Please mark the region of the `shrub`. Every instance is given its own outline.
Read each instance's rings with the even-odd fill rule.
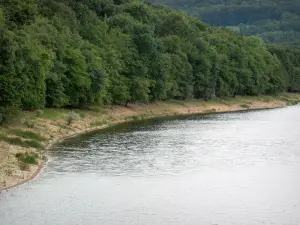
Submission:
[[[0,126],[4,124],[5,123],[11,122],[10,121],[13,117],[17,115],[18,111],[18,108],[13,106],[8,106],[6,107],[1,105],[0,108]]]
[[[39,117],[43,115],[43,110],[37,110],[36,113],[36,117]]]
[[[71,123],[75,120],[79,120],[80,118],[80,117],[77,113],[73,112],[69,112],[66,117],[67,124],[70,125],[71,125]]]
[[[297,105],[299,102],[300,101],[294,100],[289,100],[288,103],[289,106]]]
[[[16,158],[22,163],[36,165],[38,164],[39,155],[37,153],[31,152],[28,152],[24,153],[18,153],[16,154]]]
[[[240,107],[242,108],[249,109],[250,108],[249,105],[245,104],[241,104]]]
[[[84,118],[86,115],[86,113],[84,112],[80,112],[79,114],[80,118]]]
[[[142,120],[143,120],[149,117],[151,115],[146,113],[145,114],[141,114],[140,117]]]
[[[24,123],[25,126],[29,128],[34,128],[36,126],[36,122],[33,120],[26,120]]]
[[[132,116],[132,119],[135,120],[139,120],[141,118],[138,116]]]

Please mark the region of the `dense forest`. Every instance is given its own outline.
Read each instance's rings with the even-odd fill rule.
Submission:
[[[4,122],[11,113],[17,110],[33,110],[45,107],[70,107],[77,108],[87,107],[92,104],[126,104],[138,101],[145,102],[158,100],[195,98],[207,99],[215,97],[232,97],[236,95],[248,95],[271,94],[287,90],[292,91],[300,91],[300,51],[274,47],[267,47],[261,39],[256,37],[244,37],[227,28],[212,27],[185,13],[174,11],[164,6],[157,6],[130,0],[0,0],[0,123]]]
[[[226,26],[230,27],[244,35],[254,35],[259,36],[268,43],[275,43],[287,45],[291,45],[300,47],[300,0],[200,0],[148,0],[153,3],[165,4],[178,10],[182,10],[202,19],[203,21],[216,26]]]

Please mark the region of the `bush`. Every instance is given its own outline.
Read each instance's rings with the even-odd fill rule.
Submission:
[[[43,110],[37,110],[36,113],[36,117],[39,117],[43,115]]]
[[[79,114],[80,118],[84,118],[86,115],[86,113],[84,112],[80,112]]]
[[[288,103],[289,106],[297,105],[299,102],[300,101],[294,100],[289,100]]]
[[[249,105],[245,104],[241,104],[240,107],[242,108],[249,109],[250,108]]]
[[[148,114],[144,113],[146,114],[141,114],[140,117],[143,121],[145,119],[151,116],[149,115],[151,114]]]
[[[34,165],[37,165],[38,163],[39,155],[37,153],[31,152],[27,152],[25,153],[18,153],[16,154],[16,158],[22,163]]]
[[[25,126],[32,129],[33,128],[36,126],[36,122],[33,120],[26,120],[24,123]]]
[[[72,125],[70,124],[75,120],[79,120],[80,118],[80,117],[77,113],[73,112],[69,112],[67,115],[66,120],[68,125]]]
[[[4,124],[5,123],[9,122],[10,118],[11,119],[17,114],[18,110],[16,107],[5,107],[0,105],[0,126]]]

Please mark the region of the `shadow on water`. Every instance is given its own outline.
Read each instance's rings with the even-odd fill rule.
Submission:
[[[104,128],[97,130],[92,131],[65,139],[63,142],[65,143],[80,142],[90,136],[101,133],[101,134],[110,133],[117,133],[130,132],[134,130],[141,130],[148,129],[150,126],[154,130],[160,127],[161,124],[168,122],[177,121],[200,120],[208,121],[210,120],[214,121],[225,120],[239,120],[241,115],[243,117],[250,113],[270,111],[275,109],[254,109],[252,110],[244,110],[233,112],[227,112],[219,113],[221,112],[206,113],[192,114],[178,115],[160,116],[153,118],[148,118],[136,120],[129,121],[120,123]]]

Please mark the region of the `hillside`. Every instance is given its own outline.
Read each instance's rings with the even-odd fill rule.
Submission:
[[[173,8],[187,12],[194,16],[195,16],[210,24],[218,26],[229,26],[238,31],[243,35],[254,35],[259,36],[264,39],[267,43],[274,43],[288,45],[296,45],[300,46],[300,1],[296,0],[214,0],[203,0],[199,1],[191,0],[150,0],[150,2],[160,4],[165,4]]]
[[[208,99],[216,97],[233,97],[237,95],[249,95],[272,94],[288,90],[293,91],[300,91],[299,72],[299,55],[296,50],[280,50],[281,58],[276,56],[277,49],[270,49],[257,37],[243,37],[228,29],[209,26],[185,13],[173,11],[166,7],[147,4],[129,0],[59,0],[0,0],[0,124],[4,123],[18,110],[33,110],[48,107],[86,108],[93,104],[104,105],[118,104],[125,105],[135,102],[148,102],[157,100],[176,99],[180,100],[192,98],[201,99]],[[290,62],[288,69],[283,63],[286,53]]]

